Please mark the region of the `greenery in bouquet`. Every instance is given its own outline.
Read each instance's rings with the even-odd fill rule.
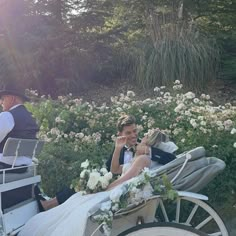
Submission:
[[[113,177],[112,173],[107,171],[106,167],[100,168],[99,167],[99,166],[95,164],[91,164],[87,159],[85,162],[81,163],[81,166],[82,170],[79,177],[73,180],[71,186],[72,187],[74,188],[76,192],[81,192],[84,194],[96,193],[102,191],[106,190],[109,184],[113,181]]]

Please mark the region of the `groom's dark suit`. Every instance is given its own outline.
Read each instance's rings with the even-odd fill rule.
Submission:
[[[151,147],[151,160],[154,161],[158,162],[159,164],[163,164],[163,165],[168,163],[176,158],[176,156],[175,155],[171,153],[165,152],[157,148]],[[120,165],[124,164],[124,157],[125,151],[128,149],[125,147],[124,146],[121,150],[120,156],[119,159],[119,163]],[[108,171],[110,171],[110,169],[113,153],[112,154],[106,163],[106,168],[107,166]],[[113,151],[114,153],[114,150]]]

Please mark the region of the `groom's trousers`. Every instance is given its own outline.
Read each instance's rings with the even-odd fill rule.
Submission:
[[[74,194],[76,193],[75,190],[67,187],[64,187],[62,190],[56,193],[56,197],[59,204],[62,204],[63,203],[68,199]]]

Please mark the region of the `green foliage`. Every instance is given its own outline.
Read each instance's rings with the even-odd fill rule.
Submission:
[[[56,192],[60,190],[66,186],[70,186],[73,179],[76,179],[79,175],[81,171],[81,163],[87,159],[91,160],[95,163],[98,163],[99,166],[103,165],[104,159],[108,158],[109,153],[111,153],[111,144],[103,145],[83,145],[79,150],[75,150],[74,144],[61,140],[60,142],[53,144],[47,144],[40,156],[40,160],[39,171],[42,177],[42,186],[45,192],[47,192],[50,196],[54,196]]]
[[[177,192],[173,189],[173,187],[171,183],[168,179],[168,177],[164,174],[163,176],[159,177],[155,177],[151,179],[151,184],[154,190],[153,193],[156,195],[160,195],[166,200],[175,200],[178,196]]]
[[[215,78],[218,71],[218,50],[216,45],[212,41],[208,40],[202,36],[197,36],[192,33],[188,35],[186,34],[177,38],[169,38],[167,37],[157,41],[155,45],[148,45],[145,47],[137,62],[135,75],[138,83],[146,87],[152,87],[160,85],[171,85],[176,79],[182,81],[187,86],[196,89],[196,90],[206,85],[206,81],[208,81]]]
[[[217,76],[217,62],[218,50],[213,43],[205,38],[214,38],[221,49],[221,68],[220,78],[235,78],[235,34],[235,1],[195,1],[191,0],[183,1],[146,1],[142,0],[122,1],[100,0],[86,1],[76,1],[68,0],[64,1],[44,0],[37,1],[23,0],[13,1],[5,1],[2,5],[0,14],[3,19],[0,24],[1,44],[5,51],[7,59],[12,60],[11,64],[16,72],[15,76],[20,83],[24,84],[28,87],[35,88],[41,93],[55,95],[60,94],[75,93],[87,86],[87,80],[101,81],[123,78],[134,78],[143,85],[148,86],[155,84],[169,83],[179,78],[187,85],[205,84],[209,79]],[[2,77],[8,76],[7,67],[1,66]],[[196,26],[198,31],[192,30]]]

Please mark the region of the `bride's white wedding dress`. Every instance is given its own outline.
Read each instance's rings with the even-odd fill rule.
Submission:
[[[113,189],[109,191],[101,192],[95,194],[83,195],[79,192],[75,194],[62,204],[56,207],[45,212],[40,213],[35,216],[28,221],[22,230],[19,234],[19,236],[84,236],[86,228],[88,218],[96,212],[100,207],[102,202],[109,200],[110,193]],[[171,142],[166,142],[161,149],[168,152],[172,152],[176,150],[177,146]],[[124,165],[123,172],[127,171],[131,165],[129,163],[128,165]],[[121,187],[124,183],[114,189]],[[151,163],[151,167],[153,163]]]
[[[108,200],[110,192],[98,192],[100,193],[85,195],[81,195],[81,193],[77,193],[75,194],[63,204],[48,211],[40,213],[35,216],[28,221],[21,232],[20,231],[19,236],[82,236],[85,234],[87,219],[100,208],[100,203]]]

